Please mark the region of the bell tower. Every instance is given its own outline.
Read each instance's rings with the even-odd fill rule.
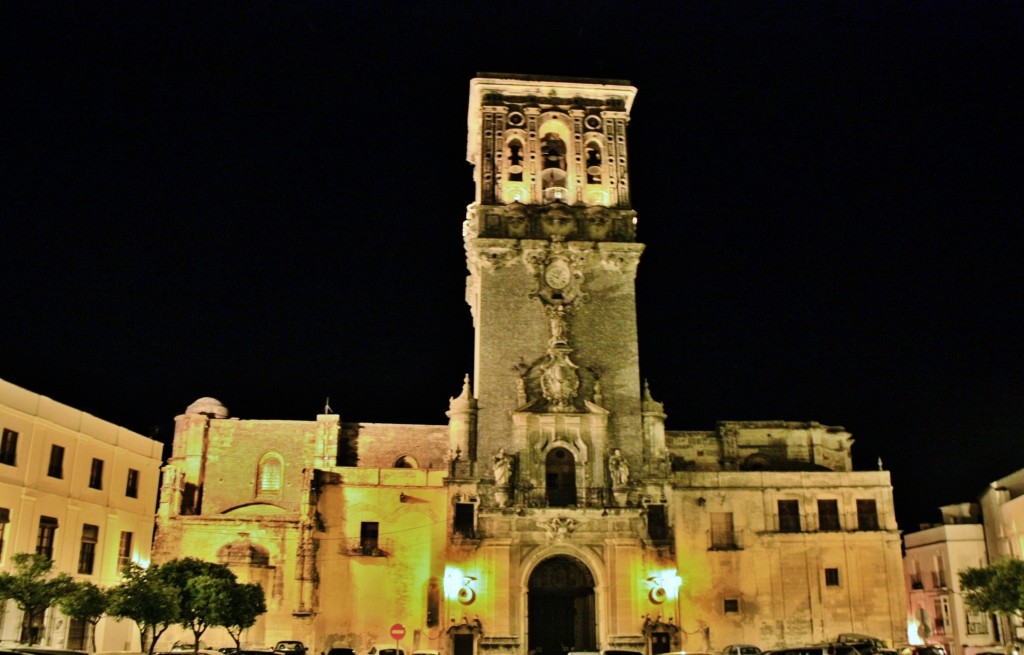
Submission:
[[[626,129],[636,89],[625,81],[482,74],[471,82],[468,118],[468,159],[474,166],[476,201],[469,206],[464,231],[468,266],[467,295],[475,327],[473,387],[475,426],[470,442],[458,446],[475,464],[476,478],[494,480],[499,504],[525,502],[532,493],[545,506],[584,506],[596,504],[615,488],[665,462],[665,444],[658,411],[651,412],[641,393],[635,299],[635,276],[643,245],[636,241],[636,214],[631,208]]]

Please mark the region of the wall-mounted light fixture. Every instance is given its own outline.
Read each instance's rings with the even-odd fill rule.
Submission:
[[[649,588],[648,595],[649,600],[654,604],[662,604],[667,600],[678,599],[678,591],[683,581],[675,570],[670,570],[648,577],[647,582]]]

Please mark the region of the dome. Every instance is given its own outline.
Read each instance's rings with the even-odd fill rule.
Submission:
[[[186,414],[202,414],[214,418],[228,418],[229,414],[228,409],[217,399],[210,397],[202,397],[197,400],[188,406],[185,411]]]

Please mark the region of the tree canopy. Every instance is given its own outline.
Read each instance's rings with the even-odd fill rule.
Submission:
[[[194,635],[194,649],[198,650],[201,637],[209,626],[215,625],[215,611],[211,602],[209,589],[236,584],[234,573],[225,565],[208,562],[194,558],[187,557],[170,561],[158,567],[157,574],[159,578],[176,589],[179,595],[176,601],[178,608],[178,618],[177,623],[190,629]]]
[[[75,582],[69,593],[58,600],[58,604],[63,614],[73,619],[83,620],[91,624],[94,629],[91,634],[90,650],[95,652],[95,626],[106,612],[109,604],[109,590],[102,589],[90,582]]]
[[[229,582],[207,576],[201,576],[188,582],[189,591],[192,596],[194,605],[205,617],[208,625],[216,625],[224,627],[235,642],[236,647],[241,649],[240,639],[242,631],[252,626],[260,615],[266,612],[265,596],[262,587],[257,583],[242,584],[233,580]]]
[[[1024,560],[1012,558],[1005,558],[985,567],[967,568],[959,573],[961,588],[964,599],[968,606],[975,611],[1013,616],[1024,618]]]
[[[124,582],[110,590],[110,603],[108,609],[110,615],[135,621],[139,630],[141,647],[145,651],[152,655],[156,642],[167,628],[177,623],[180,615],[180,608],[178,600],[179,590],[158,575],[159,566],[152,566],[147,569],[132,562],[124,568]],[[152,639],[147,643],[146,634],[152,634]]]
[[[52,573],[53,561],[45,555],[28,553],[13,554],[14,573],[0,572],[0,600],[13,600],[23,612],[22,636],[31,646],[39,639],[44,615],[47,609],[72,591],[75,584],[72,578],[64,573]]]

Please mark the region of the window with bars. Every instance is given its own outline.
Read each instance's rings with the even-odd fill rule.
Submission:
[[[47,475],[54,478],[63,479],[63,463],[65,450],[63,446],[53,444],[51,448]]]
[[[276,494],[280,492],[282,487],[283,469],[283,465],[281,457],[276,453],[267,453],[261,458],[258,466],[256,483],[257,495],[270,494]]]
[[[801,525],[798,500],[778,500],[778,510],[779,532],[801,532]]]
[[[93,574],[96,546],[98,539],[99,527],[91,524],[83,524],[78,567],[78,573],[89,575]]]
[[[736,614],[740,612],[740,602],[738,598],[727,598],[723,600],[723,609],[724,613],[729,614]]]
[[[712,549],[726,550],[737,548],[737,543],[732,512],[710,512],[710,519],[711,522],[710,545]]]
[[[89,487],[98,490],[102,490],[103,473],[104,465],[104,461],[93,457],[91,465],[89,481]]]
[[[841,530],[838,503],[837,499],[820,499],[817,501],[818,509],[819,531],[837,531]]]

